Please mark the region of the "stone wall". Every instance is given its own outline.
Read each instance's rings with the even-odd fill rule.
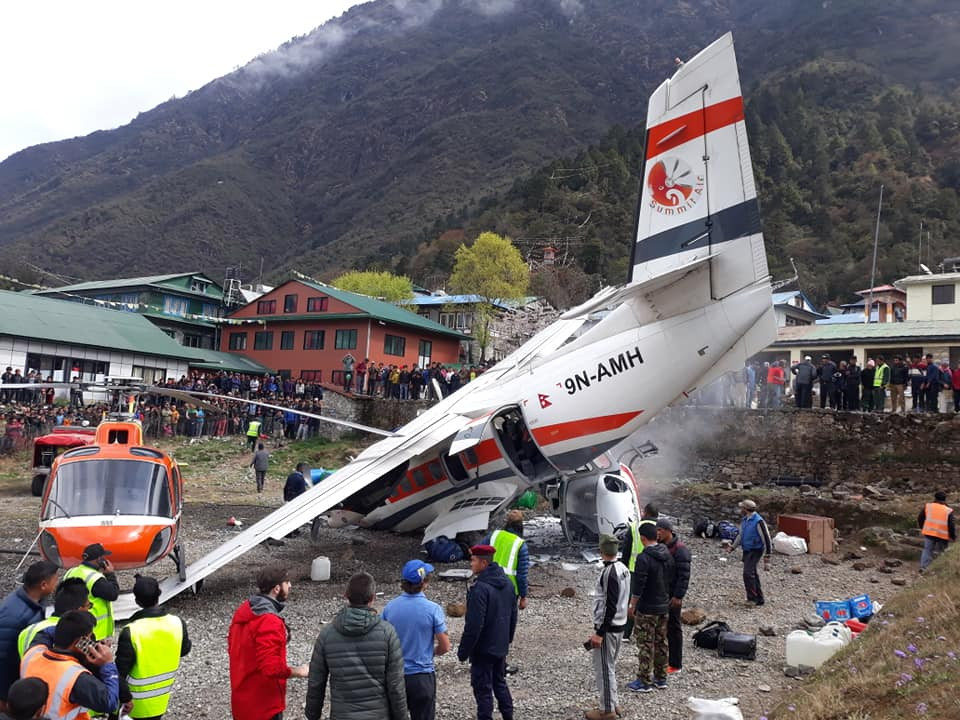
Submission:
[[[894,492],[925,492],[939,487],[949,491],[960,486],[960,422],[951,415],[910,414],[902,415],[807,410],[759,410],[683,407],[661,413],[639,436],[650,439],[660,448],[660,455],[644,460],[638,472],[652,478],[689,478],[701,481],[746,482],[764,485],[780,475],[811,479],[830,489],[842,484],[854,486],[880,486]]]
[[[420,410],[432,404],[425,401],[405,401],[387,400],[362,396],[347,395],[328,386],[324,388],[323,414],[330,417],[388,430],[392,430],[405,424],[415,417]],[[348,427],[327,423],[321,428],[321,434],[332,439],[338,439],[358,432]]]

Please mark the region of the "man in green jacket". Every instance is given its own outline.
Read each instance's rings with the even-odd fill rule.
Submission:
[[[380,617],[372,607],[376,595],[374,578],[363,571],[350,577],[345,594],[348,605],[340,611],[332,622],[322,628],[316,641],[309,668],[305,715],[308,720],[319,720],[323,708],[328,678],[330,682],[330,720],[410,720],[406,702],[402,646],[394,628]]]

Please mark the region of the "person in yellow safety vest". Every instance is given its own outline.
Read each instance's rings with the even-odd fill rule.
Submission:
[[[956,527],[953,509],[946,505],[946,494],[942,491],[937,491],[934,496],[934,502],[927,503],[918,515],[918,525],[924,538],[924,544],[920,564],[920,571],[923,572],[929,564],[947,548],[949,542],[956,540]]]
[[[191,651],[191,644],[185,622],[159,605],[160,589],[156,579],[148,576],[138,576],[133,591],[136,603],[143,609],[132,615],[129,624],[120,632],[117,649],[117,666],[120,677],[120,701],[130,717],[139,720],[159,720],[167,709],[180,659]]]
[[[886,395],[886,390],[890,382],[891,372],[890,368],[885,362],[882,356],[876,357],[876,366],[873,385],[873,393],[874,411],[882,413],[885,411]]]
[[[507,515],[503,529],[492,532],[480,543],[493,546],[496,551],[492,561],[502,568],[514,587],[515,592],[519,598],[518,606],[520,610],[525,609],[527,602],[528,586],[529,552],[523,537],[523,513],[519,510],[511,510]]]
[[[118,675],[112,650],[108,644],[94,640],[93,632],[96,622],[92,614],[86,611],[71,611],[57,622],[52,649],[38,644],[28,650],[20,665],[21,677],[35,677],[44,681],[50,690],[43,716],[53,720],[89,720],[88,711],[106,714],[115,712],[119,705],[118,686]]]
[[[634,570],[637,558],[643,550],[643,546],[639,539],[639,526],[646,523],[655,525],[659,515],[658,508],[652,503],[647,503],[641,511],[641,518],[638,522],[632,521],[628,522],[628,534],[624,537],[621,549],[621,560],[632,573]],[[628,639],[629,635],[625,633],[624,637]]]
[[[249,421],[246,432],[247,441],[251,452],[255,451],[259,439],[260,431],[262,424],[261,416],[259,414]]]
[[[18,652],[21,660],[29,648],[37,644],[41,644],[47,647],[53,646],[55,628],[59,618],[64,616],[68,612],[76,610],[90,610],[90,602],[87,588],[85,582],[80,578],[69,578],[60,582],[54,596],[54,609],[52,615],[25,628],[18,637]]]
[[[99,543],[87,545],[83,552],[81,564],[67,571],[63,576],[64,580],[76,577],[83,579],[87,587],[91,605],[91,611],[97,622],[94,632],[98,641],[113,637],[114,629],[113,601],[119,597],[119,586],[114,567],[108,557],[112,553]]]

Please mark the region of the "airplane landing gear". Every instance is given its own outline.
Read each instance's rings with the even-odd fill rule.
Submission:
[[[171,556],[177,568],[179,578],[181,582],[186,580],[186,569],[187,565],[186,561],[185,548],[181,543],[174,546]]]

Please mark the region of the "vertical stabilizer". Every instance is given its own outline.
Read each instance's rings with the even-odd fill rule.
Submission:
[[[710,296],[714,301],[768,277],[756,192],[745,128],[743,104],[732,37],[729,32],[683,65],[651,95],[648,108],[645,164],[636,238],[632,254],[630,281],[644,281],[709,254],[715,256],[710,262]]]

